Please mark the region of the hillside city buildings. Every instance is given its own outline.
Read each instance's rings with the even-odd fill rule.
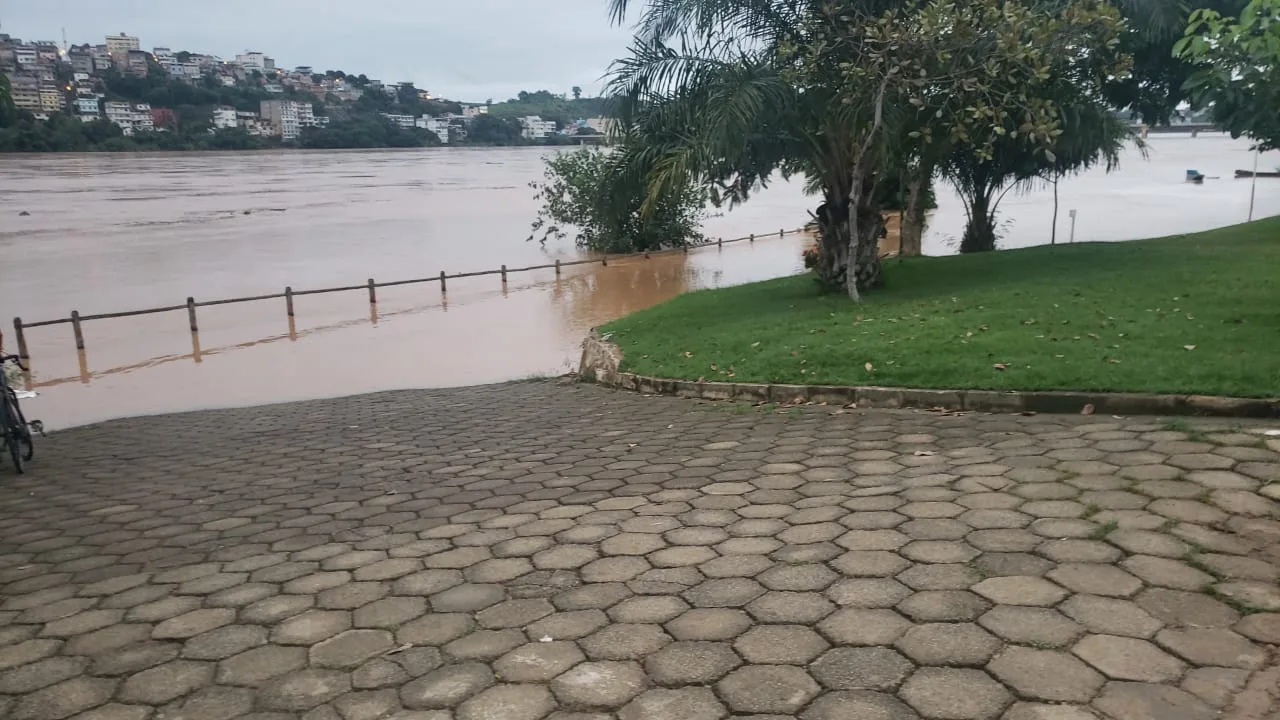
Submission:
[[[160,108],[108,96],[104,79],[111,73],[142,78],[161,71],[176,80],[216,87],[256,87],[268,95],[281,95],[279,99],[263,100],[255,110],[225,106],[214,107],[209,117],[209,131],[240,129],[252,135],[275,137],[285,142],[296,141],[306,129],[327,127],[330,117],[315,114],[312,102],[292,98],[306,95],[330,104],[354,103],[367,92],[381,92],[394,99],[410,89],[426,101],[433,97],[409,83],[389,83],[361,78],[358,84],[345,77],[317,73],[308,65],[285,71],[265,52],[247,50],[231,59],[162,47],[144,51],[139,38],[123,32],[106,36],[101,44],[66,44],[47,41],[29,42],[0,33],[0,74],[8,77],[13,105],[42,119],[59,112],[85,122],[102,119],[117,125],[125,135],[177,129],[177,119],[172,108]],[[382,113],[386,119],[400,128],[429,130],[446,144],[467,138],[467,125],[488,112],[487,105],[463,105],[461,113],[417,116]],[[554,121],[528,115],[519,119],[522,137],[532,142],[543,141],[555,135],[572,135],[586,129],[607,133],[607,118],[584,119],[562,128]]]

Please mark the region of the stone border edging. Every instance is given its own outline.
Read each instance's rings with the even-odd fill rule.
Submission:
[[[579,370],[579,378],[608,387],[645,393],[711,400],[737,400],[755,403],[853,405],[862,408],[943,408],[951,410],[1003,413],[1057,413],[1080,414],[1090,405],[1097,414],[1134,415],[1192,415],[1255,418],[1280,418],[1280,399],[1261,399],[1198,395],[1056,391],[1000,391],[923,389],[865,386],[839,386],[706,382],[649,377],[619,371],[623,354],[621,348],[593,328],[584,341]]]

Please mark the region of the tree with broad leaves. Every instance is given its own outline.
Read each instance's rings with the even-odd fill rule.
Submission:
[[[881,282],[877,247],[882,221],[876,183],[885,170],[903,159],[900,142],[942,140],[958,150],[986,157],[1011,131],[1021,143],[1049,150],[1060,135],[1054,105],[1027,90],[1053,74],[1054,56],[1077,46],[1097,49],[1110,45],[1112,38],[1081,37],[1078,30],[1097,22],[1118,24],[1113,8],[1095,0],[1062,2],[1053,14],[1043,4],[982,0],[945,1],[869,0],[836,4],[819,0],[653,0],[641,17],[630,55],[614,63],[609,90],[617,99],[621,144],[616,172],[610,179],[613,195],[643,194],[652,200],[691,177],[712,186],[716,202],[740,203],[775,175],[803,174],[823,202],[815,214],[820,236],[816,273],[825,287],[842,289],[855,299]],[[628,0],[612,0],[615,20],[625,18]],[[897,130],[912,127],[915,137]]]
[[[1188,83],[1195,104],[1200,107],[1211,106],[1213,118],[1235,137],[1246,136],[1255,141],[1259,151],[1280,148],[1280,0],[1252,0],[1236,18],[1210,9],[1198,10],[1191,15],[1185,36],[1173,50],[1177,56],[1196,63],[1197,70]]]

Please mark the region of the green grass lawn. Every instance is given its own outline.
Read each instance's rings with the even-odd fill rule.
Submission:
[[[1280,217],[1200,234],[1129,242],[1048,246],[975,255],[887,261],[887,288],[868,294],[861,306],[839,296],[820,296],[812,278],[806,275],[736,287],[690,293],[605,326],[624,350],[623,370],[649,376],[736,382],[901,386],[956,389],[1133,391],[1272,397],[1280,395]]]

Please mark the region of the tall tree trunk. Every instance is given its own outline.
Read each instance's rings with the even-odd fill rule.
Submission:
[[[848,266],[849,250],[848,227],[849,209],[848,200],[838,194],[828,193],[827,200],[817,210],[816,215],[819,229],[817,274],[819,283],[823,290],[828,291],[844,290],[845,274]]]
[[[960,253],[967,253],[991,251],[995,249],[996,243],[995,221],[991,208],[993,190],[984,186],[976,187],[974,194],[966,199],[969,205],[969,219],[960,246]]]
[[[884,221],[878,204],[875,200],[874,179],[865,180],[861,170],[853,172],[851,201],[854,205],[848,217],[849,267],[845,277],[846,289],[851,299],[860,303],[862,292],[879,287],[883,284],[878,248],[880,236],[884,228]]]
[[[912,171],[907,182],[907,194],[900,227],[900,256],[922,256],[922,237],[925,226],[925,212],[926,214],[924,191],[931,179],[932,167],[921,164]]]

